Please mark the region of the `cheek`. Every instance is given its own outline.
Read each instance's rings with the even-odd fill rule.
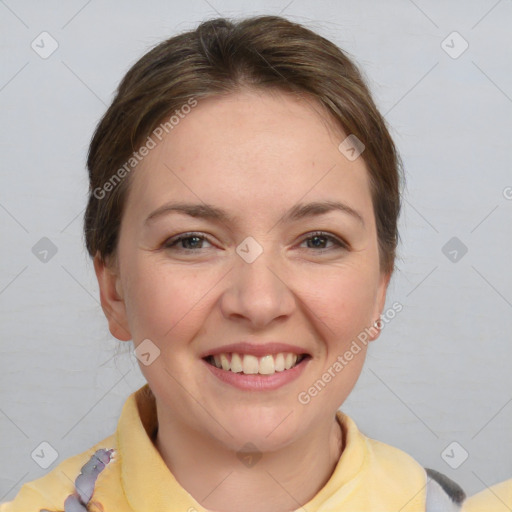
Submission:
[[[183,269],[171,268],[170,265],[150,263],[142,258],[130,270],[129,300],[127,302],[127,312],[134,337],[135,345],[140,340],[148,338],[158,345],[163,345],[167,340],[186,338],[189,330],[192,336],[200,325],[203,308],[207,305],[208,299],[207,291],[213,287],[215,282],[211,275],[199,277],[191,268]]]
[[[206,318],[214,306],[211,301],[217,301],[222,290],[222,276],[225,272],[211,269],[207,272],[202,272],[190,266],[180,266],[157,262],[149,255],[140,255],[132,260],[126,268],[129,292],[126,298],[127,314],[135,345],[147,337],[162,348],[172,340],[191,340],[205,327]],[[336,266],[322,266],[293,269],[291,274],[285,273],[285,281],[294,284],[288,292],[297,298],[297,309],[301,309],[301,302],[307,307],[303,310],[321,339],[330,341],[329,345],[335,344],[337,351],[341,349],[375,320],[372,316],[376,288],[371,267],[355,262]]]
[[[308,307],[312,312],[311,317],[317,330],[316,334],[322,340],[318,345],[318,354],[322,369],[317,377],[328,383],[322,393],[322,398],[316,402],[319,407],[325,408],[327,404],[332,404],[332,407],[339,408],[353,389],[362,371],[368,346],[358,338],[374,321],[372,317],[375,289],[369,268],[366,273],[351,271],[346,268],[332,273],[330,277],[314,296],[310,296]],[[317,380],[313,380],[310,384],[314,387]]]
[[[352,268],[345,267],[333,269],[321,279],[311,280],[311,274],[304,279],[300,293],[304,299],[306,304],[313,314],[313,318],[318,318],[315,322],[325,339],[331,341],[331,351],[334,345],[339,350],[351,342],[361,332],[375,320],[372,316],[374,307],[376,288],[370,268],[363,271]]]

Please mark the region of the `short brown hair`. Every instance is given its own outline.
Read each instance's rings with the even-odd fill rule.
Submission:
[[[116,254],[118,235],[130,182],[130,174],[115,186],[105,187],[119,168],[125,164],[160,123],[192,98],[203,98],[231,93],[246,88],[270,89],[304,95],[315,100],[345,134],[355,135],[366,146],[362,155],[368,170],[378,238],[381,271],[393,273],[398,236],[397,224],[401,206],[400,183],[403,178],[400,158],[382,116],[376,107],[369,90],[355,63],[336,45],[308,28],[281,17],[263,15],[235,21],[221,17],[203,22],[194,30],[177,35],[158,44],[133,65],[119,84],[115,98],[96,128],[90,145],[87,162],[90,184],[88,202],[84,218],[84,231],[87,250],[92,258],[98,253],[103,261]],[[98,189],[103,192],[98,199]]]

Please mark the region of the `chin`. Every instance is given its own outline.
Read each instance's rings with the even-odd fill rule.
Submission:
[[[296,425],[297,417],[297,413],[290,407],[278,407],[274,408],[253,406],[251,407],[245,407],[239,410],[232,410],[228,422],[223,424],[233,437],[224,438],[237,450],[242,446],[249,442],[254,444],[261,451],[272,451],[283,447],[292,442],[298,434]],[[226,415],[224,419],[228,419]]]

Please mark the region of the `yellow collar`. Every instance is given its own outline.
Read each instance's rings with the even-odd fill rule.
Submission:
[[[167,467],[153,443],[157,428],[157,419],[155,398],[147,383],[128,398],[123,408],[116,433],[117,444],[121,458],[121,479],[125,494],[132,508],[138,512],[153,512],[157,510],[167,510],[170,503],[177,510],[186,510],[192,506],[199,512],[206,510],[181,486]],[[350,417],[338,410],[336,416],[341,425],[344,436],[344,450],[330,479],[311,501],[304,505],[305,510],[315,510],[323,503],[335,494],[340,498],[340,488],[356,476],[364,462],[367,449],[364,437]],[[351,492],[347,487],[346,492]]]

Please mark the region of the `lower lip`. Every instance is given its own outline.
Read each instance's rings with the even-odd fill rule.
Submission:
[[[237,373],[220,369],[203,360],[202,361],[212,373],[216,377],[222,381],[235,387],[242,390],[255,391],[264,391],[277,389],[285,385],[298,378],[304,370],[306,366],[311,358],[309,356],[292,368],[288,370],[281,371],[270,375],[252,374]]]

